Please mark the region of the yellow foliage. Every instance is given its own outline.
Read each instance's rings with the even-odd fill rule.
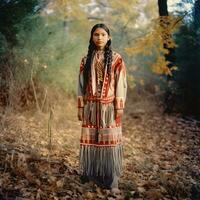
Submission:
[[[78,0],[52,0],[54,1],[50,1],[48,5],[46,6],[46,10],[45,10],[47,15],[52,18],[55,18],[56,20],[60,19],[61,20],[71,20],[85,18],[86,20],[86,15],[84,12],[84,10],[80,7],[80,3],[82,3],[84,4],[89,3],[89,0],[80,0],[82,1]],[[48,11],[52,13],[55,13],[51,15],[48,13]],[[43,15],[45,15],[44,12]]]
[[[169,63],[169,62],[165,60],[165,57],[163,57],[159,56],[157,60],[151,67],[153,72],[157,74],[158,74],[162,75],[160,74],[168,75],[172,76],[172,72],[173,70],[177,70],[177,66],[170,67],[170,68],[168,67]]]
[[[144,55],[149,56],[153,55],[157,57],[157,59],[155,63],[151,66],[152,71],[157,74],[163,74],[172,76],[172,72],[173,70],[177,70],[177,66],[169,67],[171,68],[168,67],[170,63],[165,60],[165,55],[166,55],[170,53],[169,49],[174,49],[172,48],[178,47],[177,46],[173,39],[172,35],[175,30],[176,26],[177,18],[170,16],[163,16],[154,21],[154,27],[151,32],[144,37],[140,38],[138,38],[132,45],[134,46],[125,48],[125,50],[129,56],[138,54],[142,53]]]

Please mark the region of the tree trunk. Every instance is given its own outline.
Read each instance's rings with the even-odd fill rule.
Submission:
[[[168,50],[169,53],[164,55],[166,61],[169,61],[168,68],[171,68],[173,64],[171,63],[175,61],[174,53],[174,49],[169,47],[168,45],[171,39],[172,39],[169,28],[170,22],[169,18],[167,17],[169,16],[168,9],[167,0],[158,0],[158,8],[160,19],[160,26],[163,31],[162,34],[163,43],[163,47]],[[173,95],[171,91],[172,91],[171,85],[172,81],[172,80],[171,76],[167,75],[167,82],[168,86],[166,90],[165,97],[165,111],[163,112],[169,113],[173,110],[174,104]]]
[[[194,6],[193,19],[194,17],[194,27],[196,31],[199,27],[200,29],[200,0],[196,0]]]
[[[159,15],[160,16],[168,16],[168,11],[167,0],[158,0]]]
[[[169,28],[170,22],[168,16],[169,16],[168,11],[167,0],[158,0],[158,5],[160,20],[160,26],[162,30],[162,32],[163,44],[164,48],[169,50],[168,46],[167,45],[168,40],[172,39],[171,38],[171,36],[169,32]]]

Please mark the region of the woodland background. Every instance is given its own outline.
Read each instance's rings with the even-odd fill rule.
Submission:
[[[139,199],[190,199],[195,200],[200,199],[200,160],[199,156],[200,134],[200,39],[200,0],[188,0],[177,1],[167,0],[127,0],[123,1],[107,0],[0,0],[0,140],[0,199]],[[126,63],[128,75],[128,94],[125,112],[123,129],[125,146],[124,173],[120,183],[122,194],[117,196],[112,196],[109,191],[103,190],[90,183],[83,185],[79,182],[78,159],[80,124],[77,119],[77,105],[76,100],[77,82],[80,60],[87,52],[90,30],[93,25],[100,22],[106,23],[111,30],[113,49],[121,53]]]

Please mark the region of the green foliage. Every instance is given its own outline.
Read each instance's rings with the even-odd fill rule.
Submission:
[[[22,9],[21,19],[13,26],[16,33],[15,38],[17,42],[13,49],[14,55],[13,65],[15,66],[15,78],[19,83],[24,84],[30,81],[31,76],[45,84],[60,87],[70,93],[75,93],[77,86],[77,78],[79,67],[81,57],[87,53],[87,48],[90,35],[90,30],[93,25],[102,21],[108,25],[111,31],[114,49],[122,54],[125,60],[129,74],[130,87],[134,87],[138,84],[143,86],[154,80],[159,83],[159,79],[152,73],[150,66],[155,62],[155,56],[150,57],[133,55],[129,56],[125,53],[125,48],[135,45],[136,38],[140,38],[152,31],[152,22],[149,20],[155,18],[157,12],[156,7],[156,3],[152,0],[145,3],[142,1],[125,1],[117,2],[113,0],[106,3],[98,0],[95,5],[86,0],[79,1],[63,0],[46,2],[46,6],[38,12],[31,10],[25,15],[23,10],[27,11],[30,6],[28,3],[23,5],[28,9]],[[99,10],[100,18],[99,18],[89,12],[89,10]],[[38,4],[32,4],[32,8],[41,8],[45,1],[42,1]],[[143,18],[145,19],[145,23],[141,23]],[[32,3],[37,2],[32,0]]]
[[[81,56],[82,55],[83,43],[81,38],[73,36],[73,33],[70,33],[70,25],[68,32],[63,25],[63,22],[58,21],[55,23],[47,24],[45,20],[38,15],[26,18],[20,25],[19,30],[17,37],[18,41],[18,45],[14,49],[15,54],[18,55],[16,59],[20,59],[23,64],[25,68],[29,70],[28,74],[32,73],[44,83],[49,84],[56,85],[65,89],[69,92],[75,91],[76,79],[78,72],[78,68]],[[21,80],[27,77],[26,72],[24,78],[19,76]],[[73,58],[78,57],[75,59]]]
[[[23,18],[30,14],[34,13],[41,7],[42,3],[41,2],[43,1],[35,0],[10,0],[12,1],[1,0],[0,3],[0,11],[1,9],[0,16],[0,31],[5,37],[7,41],[8,42],[12,45],[15,45],[17,41],[15,35],[17,32],[15,25],[20,23]],[[37,5],[38,7],[35,6]]]

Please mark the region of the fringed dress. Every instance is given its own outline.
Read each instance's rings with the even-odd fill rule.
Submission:
[[[115,117],[115,109],[124,109],[127,89],[126,74],[126,70],[124,62],[120,54],[113,52],[113,56],[111,74],[111,80],[109,81],[107,70],[107,66],[104,67],[104,51],[95,51],[93,57],[89,82],[86,88],[86,94],[83,96],[83,72],[86,61],[86,57],[83,58],[80,65],[78,84],[78,108],[83,108],[83,117],[80,142],[80,173],[89,178],[99,181],[103,185],[110,188],[118,186],[118,178],[122,173],[123,146],[122,141],[122,130],[121,117]]]

